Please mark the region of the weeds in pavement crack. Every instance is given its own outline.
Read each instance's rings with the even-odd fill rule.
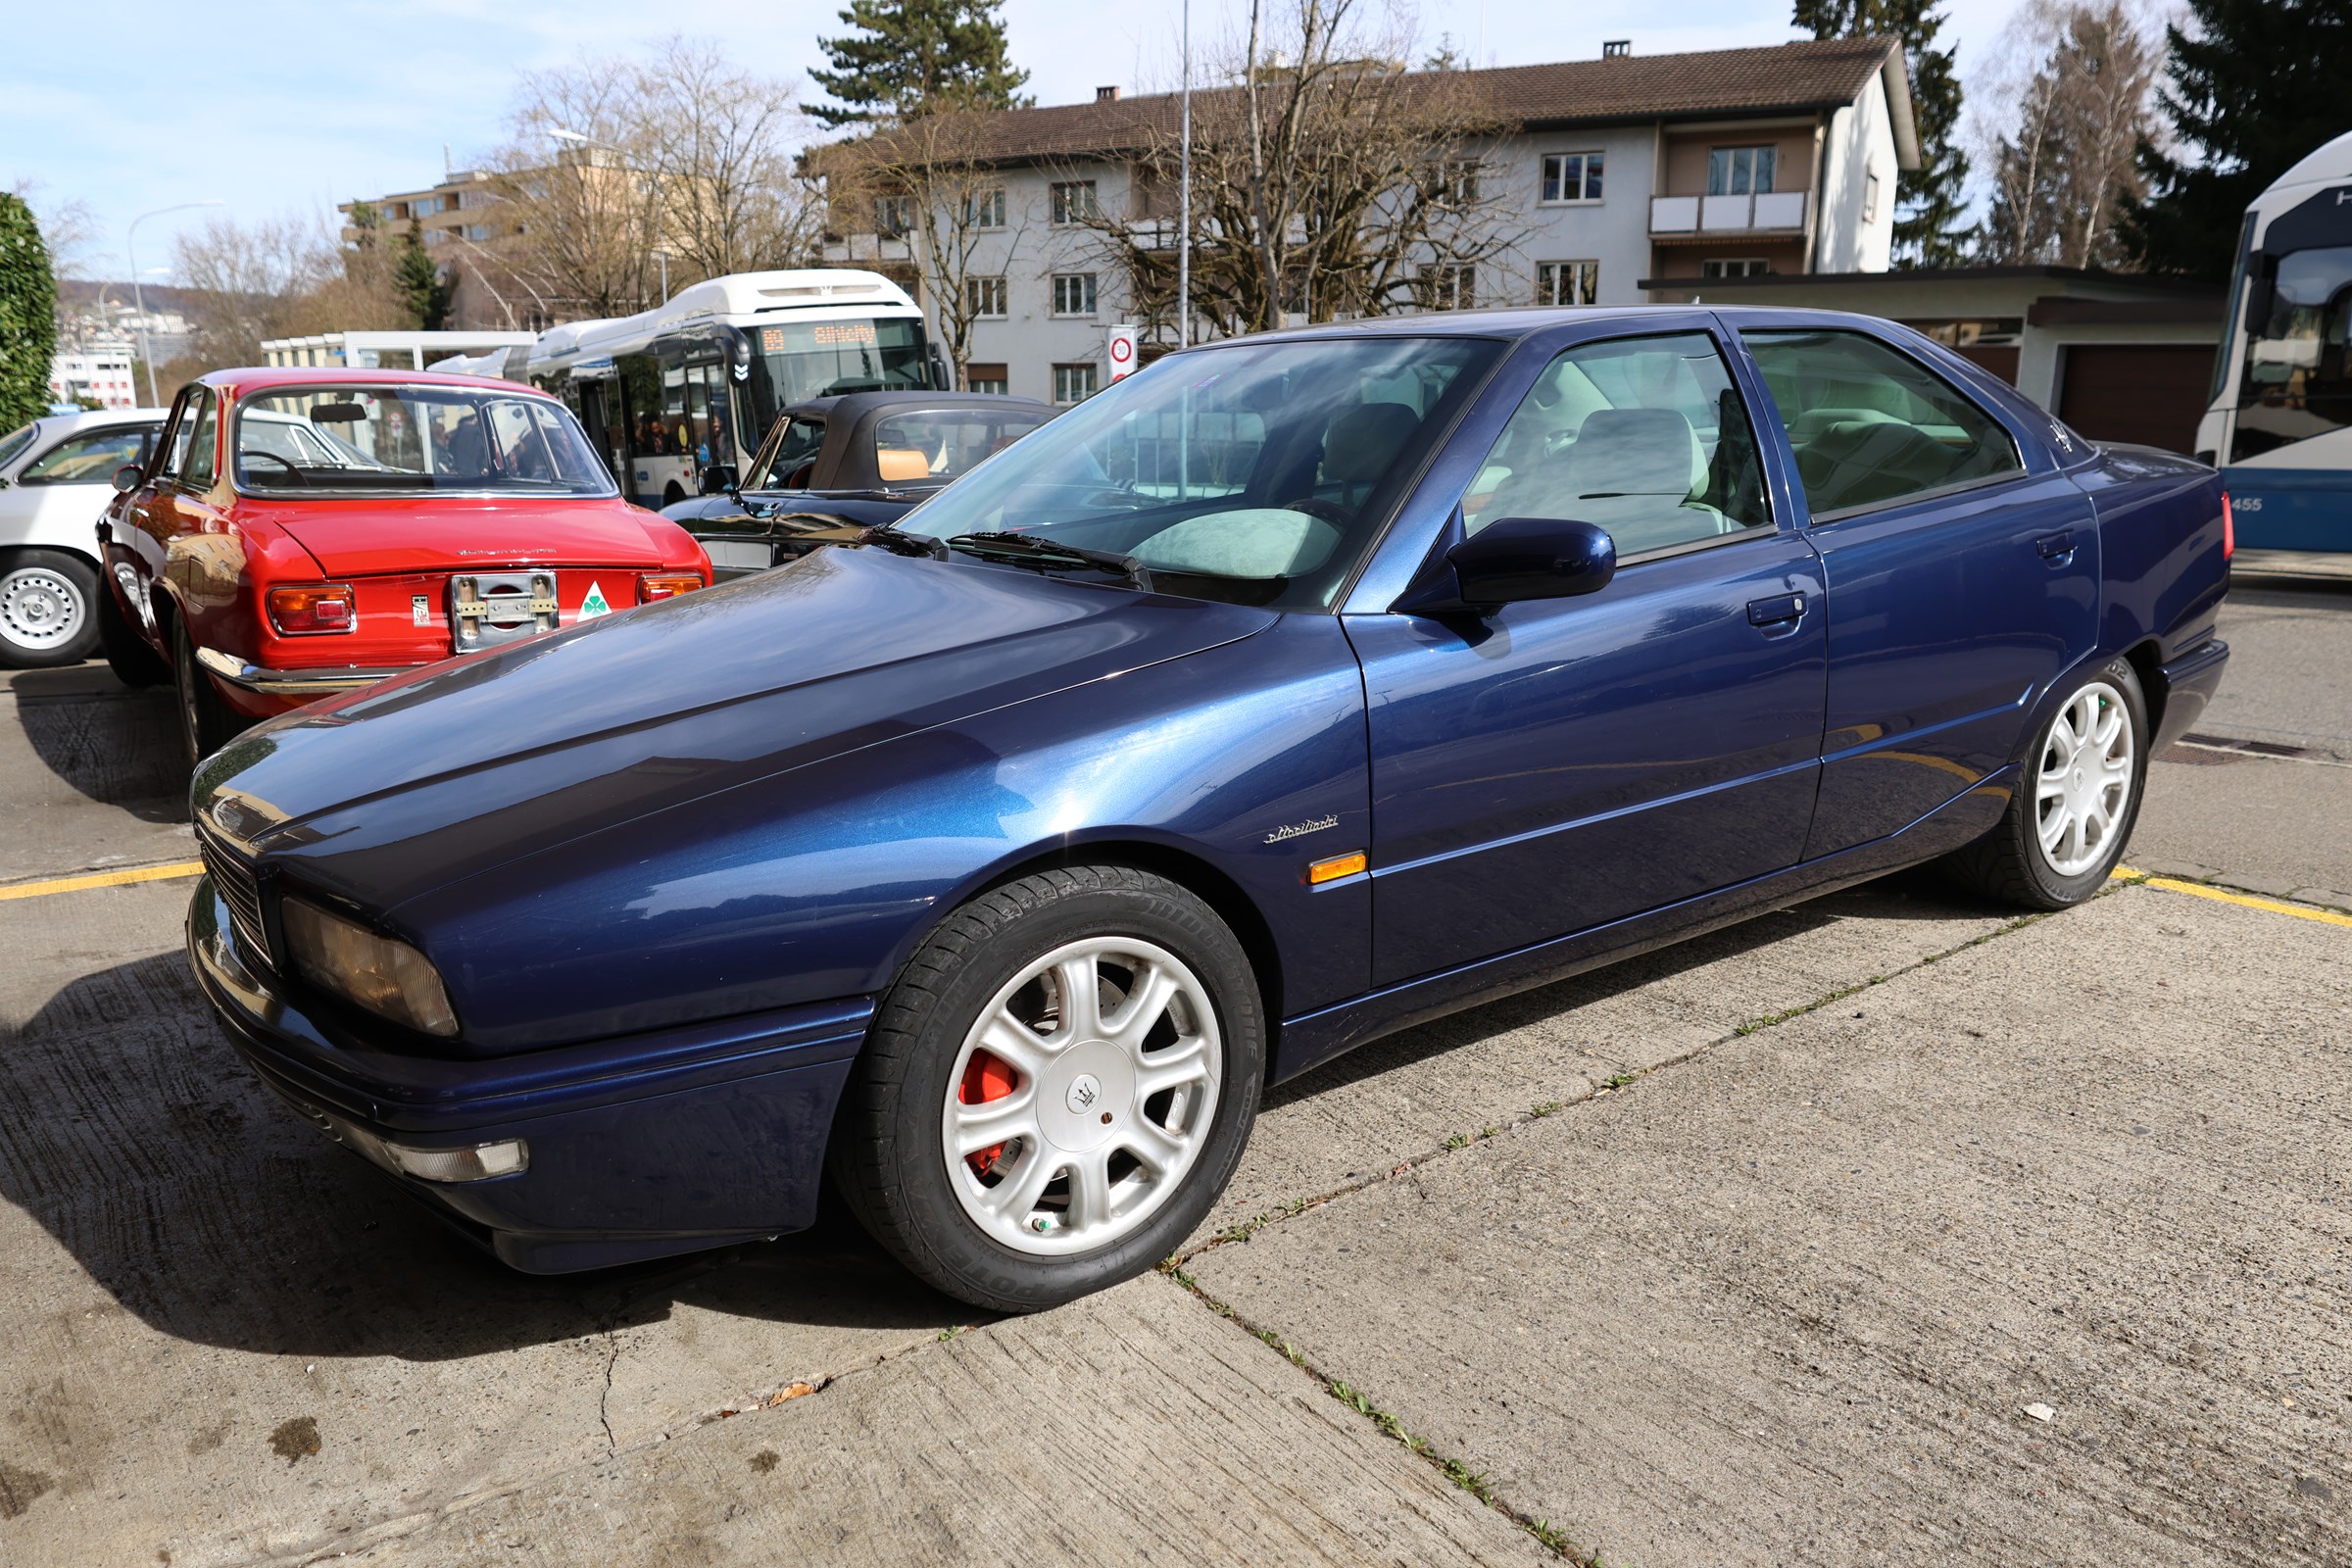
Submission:
[[[604,1370],[604,1386],[600,1398],[600,1421],[607,1439],[609,1452],[617,1453],[617,1444],[610,1421],[609,1406],[614,1381],[615,1368],[621,1346],[617,1330],[608,1329],[606,1333],[610,1348]]]

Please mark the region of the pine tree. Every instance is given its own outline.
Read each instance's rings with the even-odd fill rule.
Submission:
[[[30,209],[19,195],[0,191],[0,430],[14,429],[46,412],[49,403],[48,380],[56,344],[55,284],[49,250]]]
[[[2245,208],[2287,168],[2345,129],[2344,83],[2352,77],[2352,10],[2341,0],[2188,0],[2189,26],[2168,25],[2170,86],[2158,98],[2179,138],[2177,154],[2143,143],[2138,157],[2151,193],[2126,213],[2126,242],[2147,270],[2220,281],[2229,276]]]
[[[838,18],[860,32],[839,38],[817,40],[835,69],[810,72],[810,78],[836,102],[806,106],[828,128],[915,118],[942,100],[966,108],[1025,108],[1035,101],[1019,93],[1029,74],[1010,65],[1000,0],[853,0]]]
[[[413,222],[401,240],[393,271],[393,287],[421,329],[438,330],[445,327],[455,286],[445,278],[422,245],[418,224]]]
[[[1822,38],[1889,35],[1900,39],[1910,74],[1910,87],[1921,153],[1921,168],[1901,172],[1897,184],[1893,246],[1900,264],[1924,267],[1951,266],[1961,262],[1969,231],[1961,222],[1968,159],[1955,143],[1963,98],[1951,49],[1934,47],[1944,19],[1936,9],[1936,0],[1794,0],[1793,23]]]

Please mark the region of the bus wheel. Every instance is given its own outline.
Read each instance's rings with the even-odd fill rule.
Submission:
[[[662,504],[664,508],[680,503],[686,499],[686,494],[682,486],[673,479],[665,487],[662,497]]]

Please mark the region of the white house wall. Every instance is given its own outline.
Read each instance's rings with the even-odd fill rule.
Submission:
[[[1897,158],[1888,105],[1882,75],[1851,106],[1838,110],[1831,119],[1824,150],[1823,189],[1820,207],[1822,223],[1816,247],[1815,270],[1825,272],[1885,271],[1890,262]],[[1875,214],[1866,221],[1863,215],[1867,197],[1867,176],[1873,172],[1880,178],[1880,197]]]

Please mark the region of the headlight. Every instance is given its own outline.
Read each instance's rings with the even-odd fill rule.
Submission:
[[[417,950],[303,901],[287,897],[281,904],[281,926],[291,956],[306,978],[387,1019],[435,1036],[452,1036],[458,1025],[438,973]]]

